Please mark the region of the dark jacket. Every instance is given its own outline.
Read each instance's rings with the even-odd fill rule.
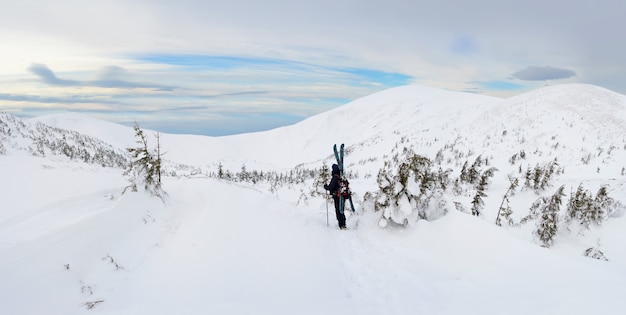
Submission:
[[[329,184],[324,186],[325,189],[330,191],[331,194],[337,194],[339,187],[340,172],[337,164],[333,164],[332,167],[332,178]]]

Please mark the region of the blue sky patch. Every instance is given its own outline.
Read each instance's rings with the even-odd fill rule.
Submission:
[[[171,54],[152,54],[148,55],[134,56],[133,59],[144,62],[163,64],[204,69],[229,69],[247,67],[293,65],[297,63],[275,59],[254,58],[250,58],[230,56],[219,56],[205,55],[183,54],[177,55]]]
[[[477,82],[480,86],[486,89],[491,90],[509,91],[525,89],[523,88],[527,87],[521,84],[505,81],[499,80],[495,80],[493,81]]]
[[[362,85],[362,81],[379,84],[385,87],[392,87],[410,84],[413,77],[405,74],[381,71],[377,70],[361,68],[347,68],[327,67],[286,60],[277,59],[253,58],[230,56],[197,55],[189,54],[183,54],[179,55],[169,54],[151,54],[133,57],[138,61],[193,68],[197,71],[208,70],[253,69],[271,69],[280,68],[292,70],[299,70],[301,74],[309,72],[311,75],[311,80],[315,80],[316,75],[320,72],[326,72],[345,73],[357,77],[360,81],[355,81],[353,85]]]
[[[336,71],[349,73],[357,76],[367,80],[368,81],[376,83],[383,85],[387,87],[393,87],[405,85],[410,84],[414,77],[405,74],[388,72],[381,71],[369,69],[349,68],[341,68]]]

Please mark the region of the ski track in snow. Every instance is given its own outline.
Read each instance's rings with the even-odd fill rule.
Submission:
[[[204,194],[181,191],[184,201],[171,206],[180,212],[180,228],[168,238],[151,259],[154,264],[148,272],[152,275],[170,274],[163,281],[167,287],[155,287],[143,297],[146,301],[137,305],[149,305],[154,296],[170,295],[177,303],[173,303],[172,313],[182,304],[194,303],[197,299],[206,301],[205,312],[234,314],[247,313],[286,313],[297,308],[306,314],[332,314],[348,309],[367,311],[364,307],[367,300],[354,284],[350,269],[354,250],[342,238],[351,237],[350,232],[328,229],[318,216],[313,219],[292,206],[269,195],[227,184],[204,183],[200,182],[193,185],[205,186],[208,191],[220,191],[215,195],[208,192]],[[178,277],[175,270],[198,270],[199,272]],[[164,309],[162,304],[153,311]],[[260,228],[259,233],[250,233]]]

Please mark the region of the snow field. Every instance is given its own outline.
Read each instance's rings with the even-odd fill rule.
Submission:
[[[377,227],[378,216],[374,213],[361,214],[357,230],[339,231],[329,202],[330,226],[326,226],[325,204],[322,198],[311,199],[308,206],[298,206],[261,191],[209,179],[167,179],[165,183],[169,196],[166,202],[142,193],[119,194],[120,178],[100,181],[103,189],[76,195],[65,186],[30,210],[1,222],[0,233],[3,237],[0,249],[0,304],[9,314],[138,314],[208,314],[291,314],[295,311],[302,314],[401,314],[419,312],[442,314],[470,313],[475,314],[585,314],[593,311],[608,314],[621,314],[620,289],[626,279],[622,261],[608,263],[582,257],[576,258],[557,250],[544,249],[492,224],[463,213],[453,212],[434,222],[420,221],[411,229]],[[54,169],[60,174],[87,182],[94,172],[68,164]],[[89,311],[83,303],[102,300]],[[20,208],[19,198],[15,198],[12,207]]]
[[[507,175],[523,176],[518,170],[552,161],[556,157],[566,170],[546,191],[519,190],[510,199],[516,222],[525,215],[533,201],[566,184],[566,195],[581,183],[594,194],[601,185],[609,185],[610,195],[623,203],[626,189],[622,162],[626,156],[622,119],[626,102],[621,95],[585,84],[549,88],[504,100],[415,86],[397,88],[367,97],[291,126],[260,133],[217,138],[183,135],[162,135],[171,163],[183,163],[202,170],[193,178],[164,178],[164,187],[170,196],[163,202],[144,193],[120,194],[126,183],[121,170],[88,165],[55,156],[36,158],[28,151],[29,138],[18,139],[6,146],[9,155],[0,155],[0,310],[2,314],[467,314],[625,314],[626,308],[621,300],[626,274],[625,218],[623,208],[600,226],[583,232],[576,226],[561,226],[551,249],[541,248],[533,235],[536,221],[519,227],[495,226],[495,215],[509,184]],[[315,169],[333,162],[332,143],[347,143],[346,168],[361,175],[350,182],[359,208],[363,193],[377,190],[376,175],[384,163],[407,147],[432,159],[443,147],[443,168],[452,167],[456,175],[465,159],[471,163],[480,154],[498,169],[490,185],[481,217],[468,215],[473,190],[446,199],[465,206],[465,213],[450,208],[446,215],[434,221],[412,220],[408,229],[391,223],[383,230],[378,225],[382,213],[369,210],[359,216],[357,230],[338,231],[332,203],[328,203],[330,227],[326,225],[326,204],[322,197],[305,197],[312,184],[286,184],[271,193],[267,183],[251,187],[202,177],[220,164],[232,172],[245,165],[249,170],[284,171],[298,165]],[[60,116],[42,119],[123,146],[133,145],[132,129],[75,116]],[[600,247],[609,262],[582,257],[584,249]],[[511,164],[509,158],[524,149],[528,157]]]

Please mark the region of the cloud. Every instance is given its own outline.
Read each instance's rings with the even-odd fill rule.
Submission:
[[[102,68],[97,72],[97,77],[101,80],[120,80],[128,75],[128,71],[125,69],[121,67],[117,66],[106,66]]]
[[[74,95],[63,97],[45,96],[31,95],[15,94],[5,93],[0,93],[0,101],[21,102],[29,103],[52,104],[91,104],[96,103],[101,104],[116,105],[120,105],[119,102],[108,99],[95,98],[91,98],[87,96]]]
[[[30,72],[41,78],[43,82],[51,85],[68,86],[72,86],[79,85],[78,81],[67,80],[61,79],[56,76],[53,71],[49,69],[46,65],[42,64],[34,63],[29,66],[28,69]]]
[[[162,91],[169,91],[174,90],[178,87],[172,86],[168,86],[149,83],[139,83],[120,80],[97,80],[95,81],[89,81],[85,82],[85,85],[108,88],[122,88],[126,89],[141,88],[145,88],[154,89]]]
[[[539,67],[531,66],[519,71],[512,74],[513,77],[521,80],[536,81],[554,80],[570,78],[576,76],[575,72],[571,70],[557,68],[549,66]]]
[[[91,81],[81,81],[62,79],[56,76],[54,72],[44,64],[34,63],[29,66],[28,70],[40,78],[44,83],[57,86],[86,86],[108,88],[123,88],[127,89],[140,88],[146,88],[155,89],[163,91],[169,91],[174,90],[178,87],[149,83],[133,82],[121,79],[123,77],[127,75],[127,71],[121,67],[115,66],[108,66],[101,69],[98,73],[98,79]]]
[[[275,58],[265,58],[230,56],[164,54],[160,55],[151,54],[122,60],[135,68],[116,66],[99,67],[97,71],[74,70],[70,72],[57,72],[43,64],[35,64],[29,67],[29,73],[35,74],[38,82],[55,85],[44,89],[36,88],[0,94],[0,107],[23,112],[36,110],[39,114],[45,106],[74,111],[97,112],[103,116],[109,116],[114,121],[123,122],[121,117],[132,117],[146,125],[161,125],[168,121],[174,126],[166,131],[220,135],[271,129],[282,125],[291,124],[318,113],[389,87],[406,84],[412,78],[400,73],[360,68],[337,67]],[[145,84],[136,82],[158,82],[160,87],[179,86],[174,90],[154,90],[155,84]],[[33,80],[23,80],[17,84],[33,86]],[[122,89],[129,87],[151,87],[154,89]],[[93,88],[91,87],[115,87],[120,89]]]

